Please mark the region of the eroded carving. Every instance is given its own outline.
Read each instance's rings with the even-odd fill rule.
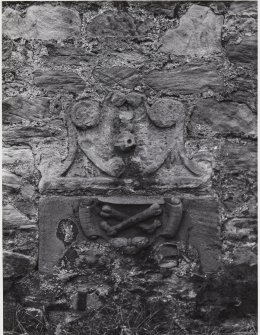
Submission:
[[[75,241],[78,234],[78,229],[76,225],[72,220],[68,218],[69,219],[63,219],[59,222],[57,230],[57,236],[59,240],[61,240],[64,244],[66,246],[70,245],[71,243]]]
[[[87,129],[87,128],[96,126],[99,122],[100,114],[100,106],[98,102],[94,101],[80,101],[73,106],[71,110],[71,117],[72,121],[75,125],[81,129]]]
[[[113,236],[117,234],[117,233],[130,227],[132,227],[152,217],[160,215],[162,210],[161,209],[159,204],[155,203],[156,204],[153,204],[147,209],[131,217],[124,220],[116,225],[112,226],[107,223],[109,222],[103,221],[99,224],[103,230],[105,230],[108,235]]]
[[[88,179],[88,174],[93,171],[89,178],[98,177],[108,178],[112,177],[123,181],[132,178],[139,181],[148,179],[150,175],[154,175],[153,182],[156,186],[165,185],[172,187],[195,187],[205,182],[210,177],[211,168],[208,164],[191,159],[186,153],[183,134],[184,130],[185,106],[181,101],[170,98],[160,98],[150,104],[146,101],[145,96],[134,92],[127,94],[116,92],[107,96],[102,103],[96,101],[92,99],[85,99],[71,105],[67,112],[68,140],[68,156],[62,163],[60,171],[56,178],[63,177],[70,178],[71,183],[75,177]],[[81,165],[79,169],[77,163],[80,159]],[[64,181],[60,180],[63,186]]]

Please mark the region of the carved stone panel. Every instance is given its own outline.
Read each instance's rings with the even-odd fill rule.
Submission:
[[[173,242],[180,240],[193,244],[197,249],[200,256],[202,269],[206,271],[216,271],[219,267],[219,239],[217,227],[218,221],[217,203],[215,199],[210,197],[201,197],[194,199],[185,196],[180,196],[165,197],[145,197],[141,196],[127,197],[49,197],[41,199],[40,206],[40,247],[39,268],[42,273],[52,273],[68,252],[73,254],[73,248],[81,241],[85,240],[97,243],[108,243],[114,249],[132,256],[146,247],[149,253],[152,249],[157,248],[157,258],[160,262],[160,253],[170,253],[174,259],[178,252]],[[163,261],[164,266],[169,263]]]
[[[69,191],[77,189],[83,191],[90,188],[92,184],[105,188],[115,188],[115,181],[121,185],[128,184],[135,188],[146,183],[157,188],[190,188],[197,187],[203,184],[210,178],[212,161],[208,158],[199,161],[189,156],[186,152],[184,140],[184,124],[186,112],[186,106],[179,100],[171,98],[160,98],[148,103],[145,96],[134,92],[127,94],[120,92],[115,92],[108,95],[102,102],[91,98],[83,99],[76,102],[72,102],[67,111],[68,143],[68,150],[67,157],[61,162],[56,174],[51,176],[44,174],[40,186],[41,192],[52,191]]]

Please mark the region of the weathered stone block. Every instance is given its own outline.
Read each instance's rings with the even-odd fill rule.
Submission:
[[[170,29],[166,32],[161,41],[162,45],[160,49],[161,51],[170,53],[176,55],[205,56],[207,56],[221,51],[221,30],[223,22],[223,16],[214,14],[211,9],[205,6],[200,6],[195,4],[191,6],[186,14],[181,17],[179,26],[174,29]]]
[[[62,46],[55,44],[51,44],[51,43],[46,46],[47,47],[48,55],[45,55],[42,57],[46,64],[50,64],[51,63],[54,65],[58,66],[62,65],[73,66],[79,66],[89,61],[90,57],[87,53],[85,49],[77,48],[73,46]]]
[[[9,205],[3,206],[3,213],[2,211],[3,217],[3,228],[5,229],[9,229],[18,228],[22,226],[32,225],[30,224],[32,224],[28,217],[19,211],[14,207],[12,205],[8,204]]]
[[[127,67],[121,66],[114,66],[110,68],[105,68],[95,69],[94,74],[99,80],[110,86],[112,82],[112,84],[119,84],[120,86],[132,89],[140,83],[140,75],[138,69],[134,68]]]
[[[27,176],[33,174],[34,170],[34,160],[32,152],[30,148],[26,146],[13,146],[9,147],[6,147],[2,149],[2,159],[3,167],[16,174],[19,176]]]
[[[34,81],[36,85],[46,90],[51,92],[55,92],[59,90],[77,93],[81,93],[85,88],[85,84],[84,80],[80,78],[77,74],[73,72],[51,71],[44,71],[38,70],[34,72]]]
[[[110,10],[100,14],[93,18],[86,28],[88,34],[93,37],[98,37],[96,36],[105,37],[109,36],[118,37],[124,37],[128,35],[136,35],[136,28],[134,20],[132,16],[122,11],[114,11]]]
[[[202,269],[206,272],[213,272],[218,271],[220,264],[220,244],[218,230],[218,203],[213,197],[203,197],[195,198],[185,196],[181,199],[175,198],[170,199],[159,197],[99,197],[95,198],[77,197],[53,197],[43,198],[40,203],[40,248],[39,263],[40,271],[44,273],[52,273],[55,266],[59,267],[63,258],[76,253],[72,246],[83,240],[97,240],[102,244],[102,240],[127,254],[135,254],[141,249],[146,248],[155,243],[159,237],[168,241],[177,238],[192,244],[197,248],[200,255]]]
[[[3,169],[2,172],[3,184],[3,188],[4,190],[15,191],[19,191],[21,187],[22,181],[21,182],[21,177],[19,177],[7,170]]]
[[[227,56],[231,62],[246,63],[255,63],[256,65],[257,59],[257,35],[253,35],[251,36],[244,36],[241,41],[240,43],[235,43],[231,41],[227,43],[226,48]]]
[[[4,279],[13,279],[22,276],[24,276],[34,269],[34,268],[36,264],[36,260],[34,258],[19,253],[3,251],[3,271]]]
[[[77,37],[80,33],[81,20],[79,14],[74,10],[59,6],[53,6],[49,4],[43,5],[36,5],[28,7],[24,18],[19,11],[7,7],[3,14],[3,33],[13,39],[19,38],[49,40],[53,39],[58,40],[63,40],[67,38],[72,38]]]
[[[189,128],[192,136],[201,136],[210,137],[219,134],[223,135],[250,136],[256,136],[256,117],[248,107],[247,105],[234,102],[218,102],[212,99],[202,99],[198,101],[191,117]]]
[[[187,64],[181,67],[176,68],[168,71],[164,70],[158,71],[159,70],[152,71],[145,76],[144,77],[144,83],[148,86],[152,88],[157,91],[163,90],[164,91],[166,90],[172,93],[179,94],[188,94],[201,93],[210,89],[214,91],[219,91],[223,90],[224,86],[223,78],[218,72],[216,68],[213,64],[207,63],[195,65],[196,64]]]
[[[26,99],[20,96],[15,96],[17,97],[9,98],[3,101],[3,110],[2,108],[3,116],[3,123],[5,124],[20,123],[26,120],[31,121],[36,121],[43,118],[48,116],[49,102],[49,98],[35,98],[31,100]]]

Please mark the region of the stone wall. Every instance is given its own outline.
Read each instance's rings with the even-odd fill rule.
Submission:
[[[257,2],[143,2],[46,2],[32,1],[28,2],[3,2],[3,68],[3,229],[4,283],[4,328],[7,334],[109,334],[114,335],[139,334],[256,334],[256,154],[256,108]]]

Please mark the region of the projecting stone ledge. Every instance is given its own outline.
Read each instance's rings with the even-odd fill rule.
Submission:
[[[192,5],[186,14],[180,18],[180,26],[174,29],[169,29],[162,38],[162,46],[160,51],[167,52],[176,55],[204,56],[221,51],[221,30],[223,23],[223,15],[215,15],[207,6]]]
[[[29,7],[24,17],[21,16],[21,13],[8,7],[4,12],[2,18],[2,23],[3,33],[12,39],[20,38],[29,39],[52,40],[50,39],[61,40],[72,37],[77,37],[80,33],[81,20],[79,14],[74,10],[59,6],[54,6],[47,4],[43,5]]]
[[[187,65],[170,70],[157,70],[149,72],[144,78],[144,83],[155,90],[165,90],[176,93],[183,94],[192,94],[201,92],[206,91],[210,89],[214,91],[221,91],[224,86],[223,76],[218,73],[216,68],[214,64],[185,64]]]

